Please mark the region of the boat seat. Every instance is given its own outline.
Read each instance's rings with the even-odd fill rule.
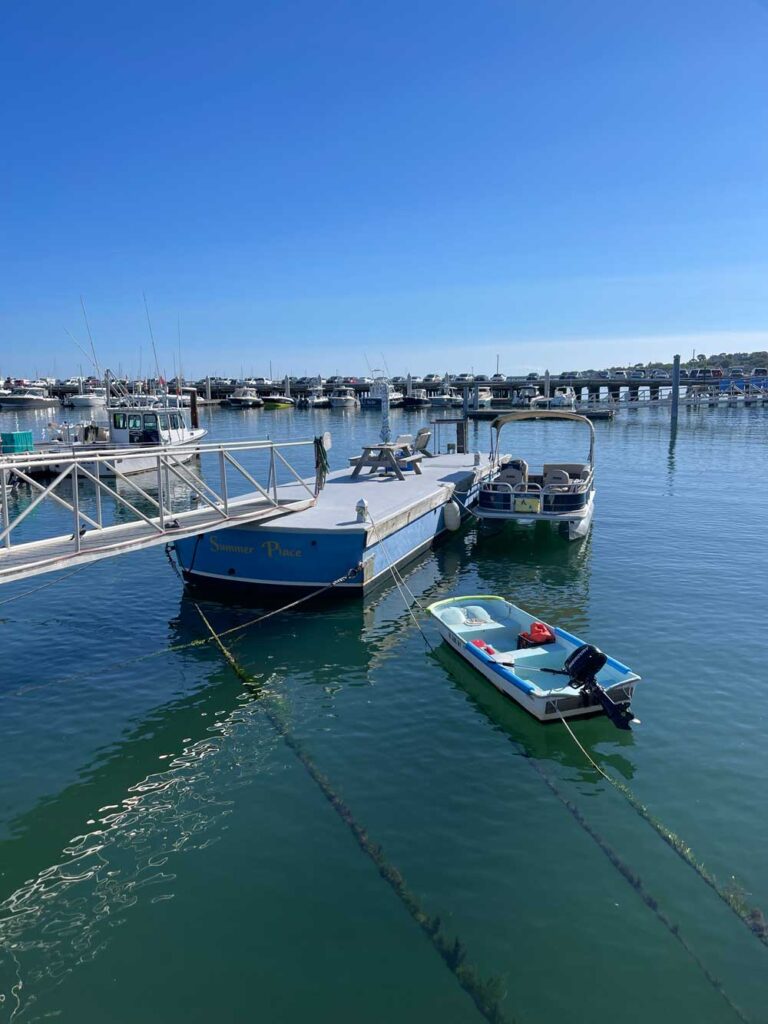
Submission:
[[[545,468],[543,478],[544,488],[554,488],[569,487],[571,483],[571,479],[567,471],[561,468]]]
[[[478,630],[500,628],[504,628],[502,624],[495,622],[487,611],[480,606],[470,606],[462,607],[452,606],[439,613],[442,621],[447,625],[458,630]]]
[[[521,484],[527,486],[528,482],[528,464],[523,460],[513,460],[504,465],[492,482],[506,483],[513,487],[517,486]]]
[[[585,480],[589,477],[590,467],[588,463],[556,463],[554,464],[544,464],[543,469],[544,479],[545,485],[547,482],[547,476],[550,471],[559,470],[563,470],[572,480]]]

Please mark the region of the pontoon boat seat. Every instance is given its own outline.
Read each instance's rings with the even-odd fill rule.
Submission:
[[[544,481],[545,485],[549,482],[547,478],[550,472],[556,470],[562,470],[573,480],[586,481],[589,475],[590,467],[588,463],[557,463],[555,464],[544,464],[543,469]]]
[[[493,482],[506,483],[513,487],[522,484],[527,486],[528,480],[528,464],[523,460],[517,459],[509,462],[503,467],[495,478]]]
[[[566,488],[570,486],[571,480],[568,474],[564,469],[558,468],[550,468],[545,470],[543,478],[545,488]]]

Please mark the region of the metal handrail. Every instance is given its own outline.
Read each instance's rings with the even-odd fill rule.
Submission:
[[[7,551],[12,545],[12,532],[47,499],[72,514],[73,527],[72,540],[76,554],[81,551],[81,537],[86,528],[97,530],[108,529],[103,520],[102,497],[109,496],[162,536],[166,531],[168,520],[173,524],[176,513],[170,508],[169,494],[171,476],[178,480],[223,521],[229,519],[233,500],[239,505],[248,500],[248,494],[232,500],[229,495],[227,473],[229,466],[254,488],[253,494],[274,508],[280,508],[282,502],[278,491],[275,455],[314,501],[315,493],[277,449],[314,445],[312,440],[281,442],[259,440],[167,446],[156,446],[95,452],[89,449],[70,456],[55,455],[14,459],[0,461],[0,505],[2,512],[0,543]],[[250,451],[268,451],[270,455],[270,480],[266,488],[230,453]],[[195,455],[217,454],[219,471],[218,490],[210,483],[189,472],[182,463]],[[143,478],[152,474],[156,480],[157,496],[152,495],[125,471],[124,463],[150,456],[155,468],[140,472]],[[11,480],[15,477],[37,492],[31,502],[15,516],[10,515]],[[81,509],[78,484],[82,477],[94,485],[96,498],[93,516]],[[58,471],[53,480],[43,484],[23,470],[36,469],[54,464]],[[113,476],[133,492],[130,499],[108,483],[104,473],[109,480]],[[56,491],[67,479],[71,485],[73,497],[69,500]],[[137,496],[157,514],[149,515],[135,503]],[[40,541],[21,541],[21,546]]]
[[[0,455],[0,467],[12,468],[25,465],[45,466],[50,464],[61,465],[66,462],[81,462],[108,461],[115,459],[156,457],[159,452],[166,453],[180,450],[187,454],[202,455],[219,452],[224,448],[229,451],[268,450],[314,445],[313,439],[283,442],[277,442],[266,439],[253,441],[201,442],[139,446],[135,445],[118,448],[110,446],[109,442],[96,442],[80,445],[62,443],[61,450],[41,452],[7,453]]]

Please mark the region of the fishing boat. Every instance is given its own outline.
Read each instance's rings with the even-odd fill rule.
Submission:
[[[482,408],[491,406],[493,397],[491,389],[487,387],[479,387],[477,393],[477,406]]]
[[[498,689],[542,722],[605,713],[618,728],[627,729],[635,721],[630,705],[635,686],[640,678],[625,665],[559,627],[541,621],[526,611],[498,596],[481,595],[445,599],[431,604],[428,609],[445,641]]]
[[[406,394],[402,404],[407,408],[425,408],[430,406],[431,401],[425,388],[412,388],[410,394]]]
[[[245,409],[258,408],[263,406],[264,402],[255,388],[243,386],[235,389],[228,401],[229,407]]]
[[[319,385],[313,385],[298,401],[299,407],[306,408],[329,408],[331,403],[329,398],[325,395],[323,387]]]
[[[443,382],[440,392],[432,395],[430,400],[433,408],[451,408],[458,407],[463,405],[463,399],[456,389],[452,388],[447,380]]]
[[[206,429],[188,426],[185,410],[164,405],[138,405],[134,407],[114,404],[108,407],[107,425],[92,423],[49,425],[49,440],[35,446],[35,452],[41,455],[40,468],[27,458],[30,476],[56,476],[63,467],[49,459],[52,454],[65,456],[86,455],[90,452],[111,456],[109,467],[104,467],[102,471],[108,473],[114,471],[123,475],[143,473],[156,469],[157,463],[156,451],[172,450],[178,462],[188,462],[196,453],[195,445],[208,433]],[[122,457],[140,449],[146,452],[146,456]]]
[[[275,392],[272,392],[264,396],[263,403],[265,409],[270,409],[293,408],[295,405],[295,400],[287,394]]]
[[[491,459],[496,468],[493,478],[481,487],[475,515],[487,523],[494,521],[513,521],[523,523],[546,522],[554,525],[570,540],[582,538],[588,534],[594,511],[594,451],[595,433],[593,425],[587,417],[565,410],[529,409],[502,414],[491,422],[492,442]],[[590,436],[588,461],[544,463],[541,468],[532,471],[525,459],[500,455],[499,443],[501,429],[508,423],[535,419],[559,422],[574,421],[586,425]]]
[[[341,386],[334,389],[331,394],[330,399],[330,404],[331,408],[342,409],[353,409],[358,408],[359,404],[355,391],[350,387]]]

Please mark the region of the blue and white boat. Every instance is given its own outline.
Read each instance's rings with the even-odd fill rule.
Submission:
[[[541,722],[604,713],[620,728],[628,728],[633,719],[629,706],[639,677],[626,666],[557,626],[545,623],[501,597],[483,595],[452,598],[433,603],[428,608],[444,640],[500,691],[518,703]]]
[[[573,540],[586,536],[591,525],[594,509],[594,458],[595,430],[589,419],[571,411],[532,408],[500,415],[491,422],[492,440],[491,458],[495,468],[492,479],[481,487],[476,516],[483,521],[513,521],[521,523],[547,522],[557,527],[568,539]],[[573,421],[584,424],[590,433],[588,460],[544,463],[540,468],[531,468],[525,459],[500,455],[500,432],[507,423],[534,420]]]
[[[329,473],[311,508],[252,524],[238,525],[178,541],[174,545],[181,570],[188,583],[249,597],[265,593],[310,592],[333,584],[336,591],[361,595],[389,576],[391,572],[429,548],[442,534],[459,528],[466,506],[475,502],[480,484],[490,477],[490,461],[477,453],[447,454],[409,453],[395,459],[403,469],[387,473],[384,466],[364,476],[349,467]],[[304,496],[315,482],[296,480],[276,487],[276,497],[282,502]]]

